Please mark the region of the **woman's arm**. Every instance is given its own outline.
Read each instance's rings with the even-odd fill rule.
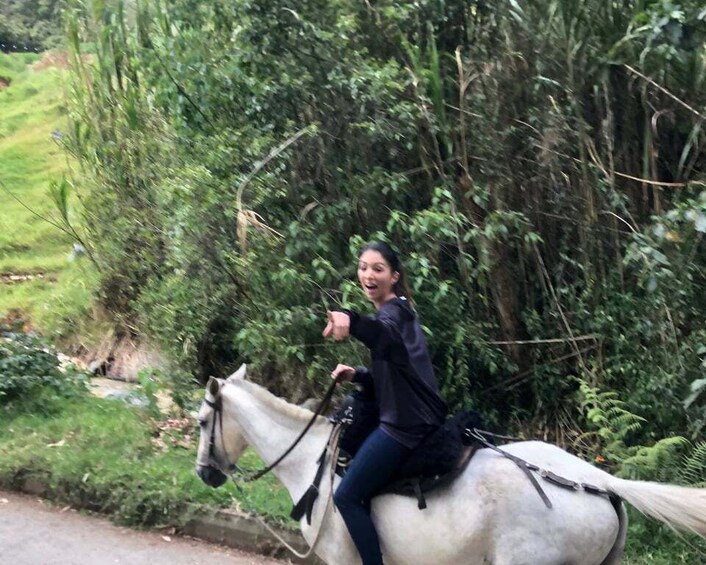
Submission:
[[[392,304],[380,310],[377,317],[361,315],[352,310],[334,311],[327,312],[328,323],[322,334],[326,338],[333,336],[337,340],[342,340],[352,335],[362,342],[370,349],[383,349],[394,343],[402,343],[400,329],[403,315],[400,306]]]
[[[383,349],[394,343],[400,343],[402,339],[400,334],[401,316],[398,308],[387,308],[385,311],[380,313],[379,317],[374,318],[370,316],[361,315],[354,311],[350,310],[343,311],[350,317],[350,334],[362,342],[370,349]]]

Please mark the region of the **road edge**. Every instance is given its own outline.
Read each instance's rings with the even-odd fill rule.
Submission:
[[[304,559],[298,558],[289,551],[255,518],[237,511],[212,507],[199,507],[187,511],[184,520],[174,520],[185,524],[177,528],[180,534],[196,538],[205,541],[259,554],[264,556],[290,560],[291,562],[306,565],[322,565],[322,561],[314,555]],[[23,481],[18,489],[9,489],[17,492],[40,497],[51,501],[51,487],[35,477],[28,477]],[[270,526],[281,538],[298,551],[304,553],[308,549],[308,545],[301,534],[294,530]]]

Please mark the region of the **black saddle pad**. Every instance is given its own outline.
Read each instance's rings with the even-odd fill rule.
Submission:
[[[426,508],[426,500],[424,494],[438,488],[452,483],[466,468],[470,462],[473,456],[482,446],[477,443],[472,444],[464,447],[461,456],[452,470],[445,473],[428,477],[407,477],[394,480],[381,489],[376,495],[387,494],[393,494],[416,497],[418,502],[418,508],[422,509]]]
[[[410,455],[392,479],[394,481],[410,477],[419,478],[429,478],[450,473],[456,469],[463,456],[465,447],[474,443],[465,433],[465,430],[484,429],[484,424],[480,414],[474,411],[463,411],[450,418],[441,426],[424,440]]]

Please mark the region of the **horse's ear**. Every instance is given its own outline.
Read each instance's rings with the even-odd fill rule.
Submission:
[[[243,363],[235,373],[228,377],[227,381],[245,380],[246,374],[247,365]]]
[[[220,392],[221,382],[217,379],[215,377],[211,376],[208,381],[206,388],[209,394],[215,399],[217,398]]]

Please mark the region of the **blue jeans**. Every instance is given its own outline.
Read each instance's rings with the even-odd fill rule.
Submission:
[[[370,501],[373,494],[386,484],[408,455],[412,451],[389,436],[377,427],[367,438],[361,446],[343,478],[334,495],[334,501],[345,523],[362,559],[363,565],[379,565],[383,564],[378,536],[370,514]]]

